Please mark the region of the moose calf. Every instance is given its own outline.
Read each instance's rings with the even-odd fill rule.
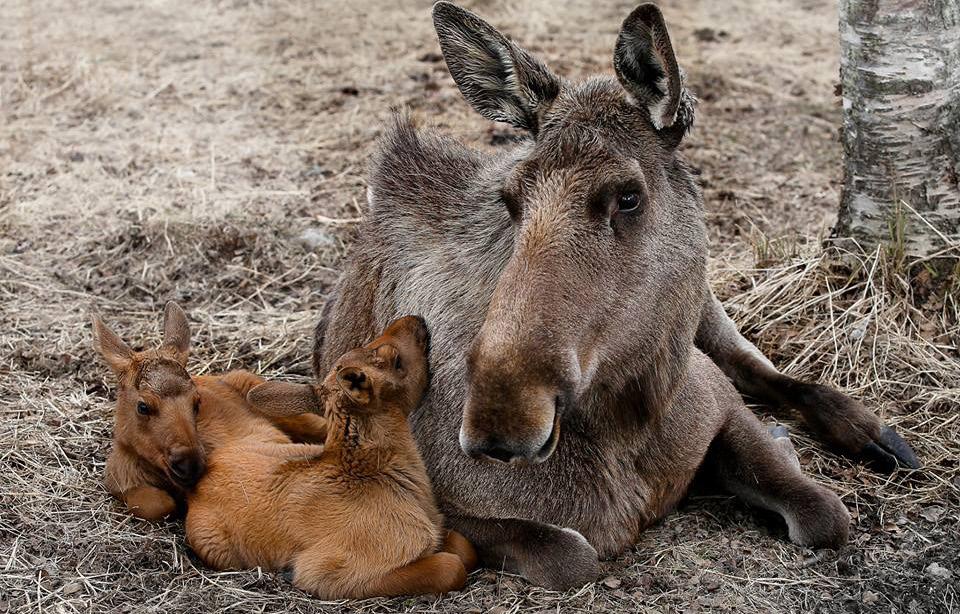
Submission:
[[[215,569],[261,568],[291,571],[294,585],[323,598],[354,598],[448,592],[462,587],[477,558],[471,544],[456,532],[445,536],[428,477],[405,419],[420,402],[427,387],[426,329],[420,318],[404,317],[393,323],[373,342],[344,354],[320,386],[268,383],[248,372],[191,378],[185,370],[190,334],[182,309],[170,302],[165,310],[163,343],[157,351],[134,352],[101,322],[95,319],[95,346],[120,379],[114,447],[107,468],[107,484],[138,516],[157,519],[172,512],[181,497],[187,503],[186,532],[188,542],[202,560]],[[325,445],[295,444],[281,428],[305,440],[325,431]]]
[[[255,410],[245,399],[246,392],[265,380],[245,371],[234,371],[221,376],[190,377],[185,370],[189,345],[189,330],[184,313],[175,303],[168,303],[164,316],[164,340],[157,350],[134,352],[97,317],[94,321],[94,346],[119,378],[112,449],[107,461],[105,483],[110,492],[125,503],[131,514],[146,520],[158,521],[184,508],[187,493],[206,472],[206,452],[226,442],[246,437],[264,442],[283,443],[299,442],[322,443],[326,437],[326,423],[322,417],[310,414],[285,417],[268,417]]]

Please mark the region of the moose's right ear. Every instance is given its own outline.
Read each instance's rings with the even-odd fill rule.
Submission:
[[[661,12],[655,4],[644,4],[637,7],[624,21],[616,43],[614,54],[614,68],[619,81],[639,106],[648,109],[653,127],[658,130],[670,129],[677,125],[681,137],[692,122],[692,98],[684,92],[680,71],[666,26]]]
[[[163,338],[159,352],[186,367],[190,345],[190,331],[188,321],[183,309],[176,302],[170,301],[165,306],[163,321]]]
[[[118,377],[123,372],[128,369],[133,361],[134,351],[126,344],[110,329],[106,325],[98,315],[93,315],[93,347],[103,358]]]
[[[260,384],[252,388],[247,394],[247,399],[254,407],[258,411],[266,415],[276,417],[293,416],[306,413],[324,414],[324,406],[323,402],[312,385],[273,381]]]
[[[452,76],[467,101],[482,115],[490,120],[504,122],[536,134],[541,113],[551,104],[560,91],[561,80],[530,54],[508,40],[489,24],[473,14],[448,2],[440,1],[433,6],[433,20],[445,61]]]

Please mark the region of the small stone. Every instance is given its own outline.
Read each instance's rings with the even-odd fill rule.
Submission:
[[[82,587],[80,583],[75,582],[71,582],[63,586],[62,591],[63,596],[69,596],[77,593],[81,591]]]
[[[933,562],[925,568],[925,572],[930,576],[942,579],[950,579],[952,576],[952,571],[936,562]]]
[[[608,588],[613,589],[617,589],[622,585],[622,581],[620,579],[613,576],[609,576],[601,581],[602,584]]]
[[[944,512],[944,508],[939,506],[930,506],[923,509],[920,514],[923,518],[931,522],[935,522],[940,519]]]
[[[315,227],[308,227],[296,239],[305,249],[313,251],[334,246],[336,242],[334,236],[323,229]]]
[[[862,602],[868,605],[873,604],[879,601],[879,596],[874,592],[869,590],[865,590],[862,594]]]

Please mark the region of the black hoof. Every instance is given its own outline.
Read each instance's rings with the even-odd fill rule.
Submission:
[[[878,442],[868,442],[862,450],[861,454],[865,462],[877,471],[885,473],[892,473],[899,467],[911,469],[920,469],[922,465],[910,446],[890,427],[884,426],[881,430]]]
[[[900,465],[906,468],[913,469],[920,469],[922,464],[910,446],[896,432],[892,427],[886,426],[882,428],[880,435],[880,444],[895,457]]]

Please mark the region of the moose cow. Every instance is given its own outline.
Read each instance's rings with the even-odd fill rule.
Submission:
[[[706,278],[707,244],[701,191],[676,149],[693,122],[693,96],[686,90],[660,10],[648,3],[629,14],[617,38],[613,60],[617,80],[598,76],[577,84],[563,79],[478,17],[445,1],[434,5],[433,18],[448,68],[466,100],[485,117],[525,130],[531,138],[498,156],[477,152],[455,141],[419,130],[402,115],[386,133],[371,166],[368,194],[369,212],[336,292],[326,305],[315,335],[314,368],[321,375],[342,352],[372,337],[383,324],[404,313],[419,313],[430,326],[432,382],[426,401],[409,418],[442,508],[451,526],[475,543],[485,564],[517,572],[536,584],[560,589],[588,582],[598,575],[598,558],[617,555],[680,501],[698,472],[752,504],[775,511],[785,519],[791,541],[813,547],[836,547],[846,541],[849,515],[837,496],[801,474],[797,463],[747,409],[737,389],[772,404],[793,406],[836,451],[892,469],[898,461],[911,468],[919,464],[906,442],[859,403],[833,389],[785,377],[738,331],[710,290]]]

